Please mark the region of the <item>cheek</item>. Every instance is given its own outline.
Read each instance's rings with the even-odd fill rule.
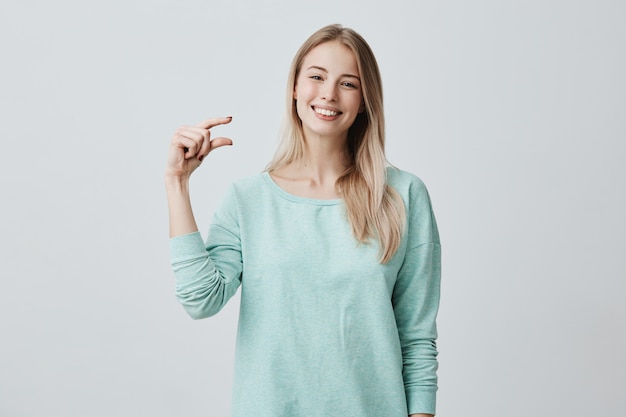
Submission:
[[[362,112],[364,108],[364,103],[362,97],[358,94],[354,94],[349,97],[350,107],[354,111],[358,113]]]
[[[301,89],[302,88],[298,88],[294,90],[295,109],[300,119],[301,117],[302,119],[302,115],[308,106],[308,102],[306,92]]]
[[[302,100],[311,100],[316,94],[316,85],[307,79],[299,80],[294,90],[294,98]]]

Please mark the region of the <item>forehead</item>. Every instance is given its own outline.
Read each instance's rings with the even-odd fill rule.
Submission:
[[[308,52],[303,61],[301,69],[305,71],[312,66],[322,67],[330,72],[337,72],[343,74],[353,74],[359,76],[358,67],[355,55],[349,47],[337,41],[329,41],[316,46]]]

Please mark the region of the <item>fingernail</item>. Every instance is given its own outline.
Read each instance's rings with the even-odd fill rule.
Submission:
[[[230,119],[234,118],[232,116],[227,116],[226,118]]]

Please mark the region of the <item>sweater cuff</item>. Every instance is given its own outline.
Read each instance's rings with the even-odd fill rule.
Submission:
[[[430,389],[418,388],[406,389],[406,394],[408,414],[417,414],[421,413],[436,415],[436,388]]]
[[[170,259],[172,264],[186,261],[198,258],[200,256],[206,255],[206,251],[205,244],[199,232],[190,233],[170,238]]]

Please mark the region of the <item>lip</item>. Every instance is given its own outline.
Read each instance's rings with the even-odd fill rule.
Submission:
[[[325,106],[318,106],[312,105],[311,108],[316,118],[326,121],[331,121],[335,120],[341,116],[342,115],[341,111],[333,107]],[[320,109],[334,112],[337,114],[333,115],[325,115],[317,112],[316,109]]]
[[[336,115],[342,114],[342,112],[338,109],[333,107],[321,105],[312,105],[311,108],[315,111],[316,108],[335,112],[338,114]]]

